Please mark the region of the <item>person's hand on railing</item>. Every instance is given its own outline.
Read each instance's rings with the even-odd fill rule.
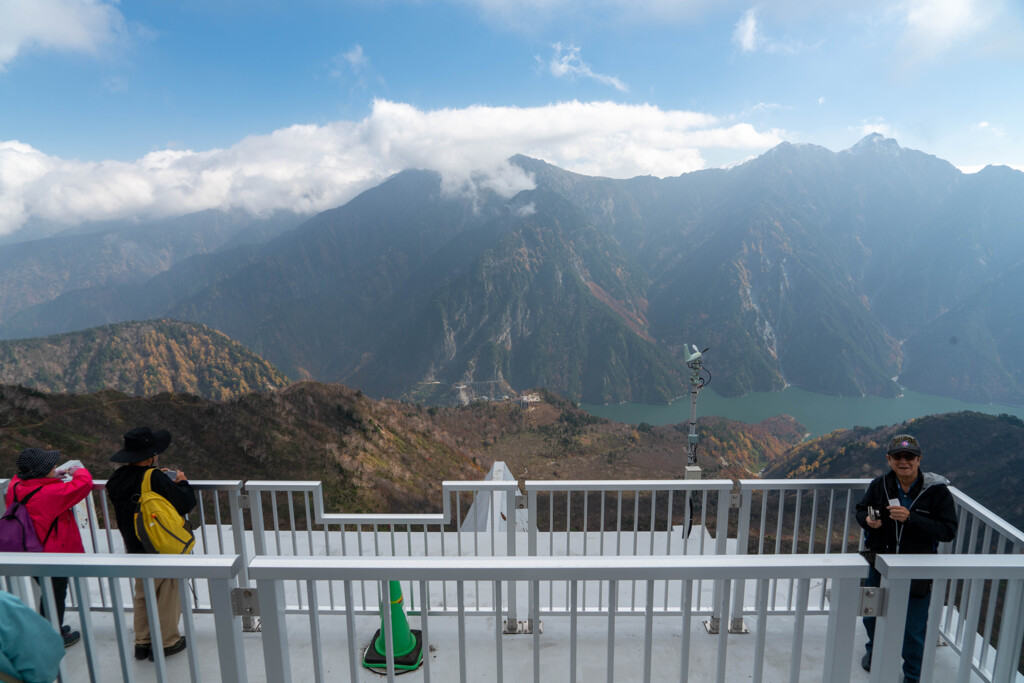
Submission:
[[[55,473],[59,478],[71,480],[70,479],[78,469],[82,469],[84,466],[80,460],[70,460],[55,468]]]

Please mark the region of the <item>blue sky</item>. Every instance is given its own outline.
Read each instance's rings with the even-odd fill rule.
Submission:
[[[583,173],[616,177],[665,176],[740,162],[786,140],[844,150],[869,132],[879,132],[972,171],[991,163],[1024,168],[1024,7],[1018,0],[781,0],[757,3],[729,0],[206,0],[0,0],[0,235],[38,220],[64,223],[222,208],[321,210],[335,206],[405,167],[437,168],[452,191],[482,184],[510,193],[530,184],[503,160],[519,152]]]

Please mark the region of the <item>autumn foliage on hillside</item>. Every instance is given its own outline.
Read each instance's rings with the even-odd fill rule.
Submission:
[[[896,425],[875,428],[859,427],[849,430],[838,430],[796,447],[764,473],[766,477],[815,478],[873,478],[889,470],[885,456],[886,443],[897,433],[908,432],[917,437],[924,449],[920,469],[944,475],[955,486],[1019,528],[1024,526],[1024,498],[1021,494],[1021,474],[1024,463],[1024,422],[1011,415],[990,415],[968,411],[923,417]]]
[[[13,475],[16,453],[29,446],[61,449],[65,457],[83,460],[97,479],[107,479],[116,467],[108,458],[120,447],[121,434],[138,424],[169,429],[175,440],[161,460],[164,465],[181,467],[191,479],[279,479],[323,481],[328,510],[352,512],[438,512],[441,506],[441,483],[445,480],[481,480],[494,461],[504,460],[519,479],[670,479],[683,477],[688,426],[629,425],[592,417],[551,393],[540,392],[541,400],[525,404],[512,401],[484,402],[460,408],[439,408],[388,400],[377,401],[342,385],[301,382],[277,391],[247,394],[227,401],[213,401],[193,395],[164,393],[153,397],[132,397],[112,390],[82,395],[46,393],[17,386],[0,386],[0,477]],[[751,476],[799,441],[803,429],[787,417],[752,425],[701,417],[698,428],[703,438],[698,457],[706,478]]]
[[[156,320],[115,324],[51,337],[0,342],[0,375],[5,383],[23,385],[46,391],[83,393],[111,389],[134,395],[151,396],[164,392],[191,393],[221,401],[250,392],[282,388],[289,381],[279,370],[226,335],[203,325],[169,320]]]

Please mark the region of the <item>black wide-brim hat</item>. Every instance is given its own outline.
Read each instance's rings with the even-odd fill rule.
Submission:
[[[148,427],[137,427],[123,434],[124,447],[110,458],[111,462],[128,463],[133,463],[146,460],[164,451],[171,444],[171,434],[165,430],[152,430]]]

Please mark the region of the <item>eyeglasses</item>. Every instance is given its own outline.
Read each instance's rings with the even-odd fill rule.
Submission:
[[[888,457],[895,461],[905,460],[907,461],[911,461],[919,457],[918,455],[913,453],[907,452],[897,452],[888,455]]]

